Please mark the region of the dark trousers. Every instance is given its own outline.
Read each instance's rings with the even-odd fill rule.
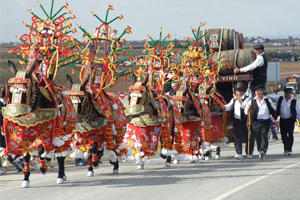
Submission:
[[[268,134],[270,127],[270,121],[268,120],[264,120],[266,121],[261,122],[254,120],[252,120],[251,128],[251,132],[256,140],[258,152],[264,151],[262,152],[267,153],[268,147]]]
[[[278,140],[278,137],[276,132],[276,128],[271,125],[270,129],[271,129],[272,134],[272,138],[276,140]]]
[[[280,122],[280,128],[281,136],[284,147],[284,151],[291,151],[292,153],[292,148],[294,140],[293,134],[294,132],[295,120],[294,122],[293,118],[286,119],[282,119],[281,117]]]
[[[237,154],[242,154],[242,143],[245,142],[246,142],[246,146],[245,151],[247,155],[251,155],[252,155],[254,147],[254,139],[251,133],[250,138],[250,143],[249,154],[248,153],[248,132],[246,124],[246,122],[238,119],[233,118],[233,129],[235,136],[235,149]]]

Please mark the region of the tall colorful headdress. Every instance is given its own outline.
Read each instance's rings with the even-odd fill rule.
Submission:
[[[75,15],[69,16],[68,15],[72,14],[72,11],[68,10],[64,12],[61,11],[68,9],[69,5],[70,4],[66,3],[57,11],[55,13],[53,8],[54,4],[54,0],[52,0],[51,7],[49,12],[46,11],[42,4],[39,1],[38,4],[42,10],[45,16],[43,17],[36,15],[33,8],[28,11],[32,14],[32,23],[30,24],[24,21],[24,25],[29,29],[29,33],[24,34],[18,38],[23,44],[19,46],[12,50],[9,50],[9,53],[13,54],[18,58],[21,65],[26,66],[28,62],[28,58],[33,47],[35,50],[35,55],[37,59],[41,59],[46,66],[45,75],[47,78],[52,73],[54,80],[57,70],[57,69],[75,62],[79,60],[78,51],[76,44],[76,40],[68,34],[72,33],[76,33],[76,29],[72,29],[72,25],[71,20],[75,18]]]
[[[175,45],[172,43],[164,44],[167,38],[171,40],[171,35],[167,34],[164,38],[162,35],[162,27],[160,30],[159,40],[154,40],[151,36],[147,35],[150,40],[145,40],[144,50],[144,54],[146,54],[145,59],[140,59],[137,64],[141,67],[133,73],[139,81],[144,80],[148,73],[149,79],[148,84],[149,88],[154,89],[158,91],[162,94],[163,86],[166,81],[167,76],[170,71],[176,71],[177,67],[176,63],[171,59],[171,56],[175,56],[173,49]],[[170,79],[179,80],[179,75],[175,73]],[[154,85],[154,80],[156,82]]]
[[[98,19],[102,23],[92,31],[93,33],[86,31],[81,25],[76,25],[81,29],[84,34],[84,42],[79,42],[82,48],[81,52],[82,66],[78,67],[74,66],[74,68],[80,70],[80,80],[83,81],[89,73],[91,75],[91,79],[94,79],[97,73],[101,76],[100,78],[99,91],[107,89],[115,85],[118,77],[125,75],[131,72],[131,69],[121,70],[124,61],[134,58],[126,58],[120,59],[120,51],[126,56],[126,49],[133,48],[132,46],[124,47],[123,48],[123,44],[127,41],[122,37],[126,34],[131,34],[131,27],[127,26],[119,36],[117,36],[117,30],[113,30],[110,25],[113,22],[118,19],[123,19],[123,15],[118,16],[112,19],[113,20],[108,20],[108,15],[110,10],[114,10],[114,6],[109,5],[106,13],[105,20],[102,20],[96,13],[92,12],[92,15]]]
[[[226,60],[222,59],[218,59],[214,50],[207,48],[208,45],[203,46],[203,47],[199,45],[200,41],[207,33],[201,35],[200,28],[206,24],[202,22],[198,28],[198,29],[191,28],[194,37],[194,41],[191,45],[192,38],[190,37],[185,38],[186,41],[181,43],[183,47],[187,49],[187,50],[183,52],[179,52],[181,56],[181,64],[180,69],[183,73],[186,78],[187,79],[192,81],[191,77],[195,77],[193,79],[201,80],[208,79],[212,82],[216,82],[215,81],[216,76],[220,73],[218,72],[223,69],[225,65]]]

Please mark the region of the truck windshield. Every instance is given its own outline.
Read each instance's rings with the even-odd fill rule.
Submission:
[[[297,85],[297,83],[286,83],[287,88],[288,87],[292,87],[295,88]]]

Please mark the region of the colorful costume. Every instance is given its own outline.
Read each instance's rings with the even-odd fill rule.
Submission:
[[[201,119],[201,123],[199,124],[201,143],[206,145],[221,138],[224,138],[223,131],[226,130],[226,124],[222,124],[221,115],[226,119],[226,112],[220,113],[218,111],[220,106],[224,106],[225,102],[224,98],[216,91],[215,82],[215,77],[218,76],[220,70],[226,66],[225,60],[217,59],[212,56],[215,54],[214,50],[207,48],[211,46],[208,41],[204,48],[200,46],[200,40],[207,34],[200,34],[200,28],[206,24],[202,23],[197,29],[192,29],[193,35],[195,39],[194,43],[187,45],[192,38],[186,37],[186,41],[181,44],[188,49],[184,53],[180,52],[181,60],[180,70],[183,72],[184,76],[185,85],[189,86],[190,97],[191,97],[197,109],[198,115]],[[204,152],[205,154],[209,149],[209,148],[205,148]]]
[[[127,126],[127,132],[125,139],[129,153],[135,156],[139,168],[143,168],[149,156],[152,156],[156,154],[158,150],[159,142],[161,143],[162,152],[161,153],[163,157],[169,157],[175,154],[182,154],[183,150],[180,129],[180,115],[175,101],[163,95],[165,80],[169,81],[166,76],[166,72],[174,68],[176,64],[171,62],[170,56],[174,47],[173,42],[166,46],[162,44],[167,38],[171,38],[169,34],[162,39],[162,32],[161,30],[159,41],[155,41],[149,36],[150,42],[146,40],[145,46],[146,58],[138,60],[139,69],[134,72],[134,75],[137,76],[137,82],[129,88],[129,104],[126,108],[126,115],[130,120]],[[170,166],[170,162],[168,159],[165,166]],[[179,78],[177,76],[171,79]]]
[[[20,46],[8,52],[19,58],[21,64],[27,66],[25,72],[21,71],[16,74],[16,78],[10,79],[7,85],[7,107],[3,109],[4,117],[4,125],[3,130],[7,140],[7,152],[12,153],[19,152],[26,153],[25,160],[24,174],[25,176],[22,187],[29,187],[29,174],[30,176],[29,161],[30,155],[27,153],[43,148],[40,152],[40,168],[42,173],[45,173],[47,169],[45,157],[51,157],[50,152],[55,149],[56,154],[58,158],[60,168],[57,182],[62,183],[65,178],[63,165],[64,157],[71,151],[72,132],[77,122],[77,117],[72,105],[72,103],[66,92],[60,87],[52,83],[58,69],[75,61],[78,57],[74,50],[76,48],[74,39],[68,35],[70,26],[70,22],[75,16],[66,18],[65,15],[73,13],[70,11],[60,13],[64,8],[68,8],[68,4],[63,5],[59,11],[53,14],[53,8],[54,0],[52,0],[52,4],[50,14],[47,13],[42,5],[38,3],[47,17],[46,19],[42,19],[34,13],[33,9],[29,10],[32,15],[32,24],[23,23],[30,30],[29,34],[25,34],[18,38],[24,43]]]
[[[108,15],[109,11],[115,9],[110,4],[106,14],[105,20],[101,20],[95,13],[91,13],[102,23],[94,31],[94,33],[90,33],[80,26],[78,26],[84,33],[84,42],[80,43],[80,47],[81,65],[73,65],[74,70],[80,70],[80,75],[81,85],[75,84],[70,92],[79,116],[79,122],[74,130],[75,136],[75,146],[81,151],[85,153],[88,160],[88,176],[94,176],[93,167],[98,166],[99,159],[96,153],[106,148],[111,162],[114,166],[114,173],[118,173],[118,158],[126,153],[125,145],[122,145],[125,133],[126,125],[126,117],[124,111],[123,105],[116,95],[106,92],[106,90],[112,87],[116,84],[118,77],[128,74],[130,70],[120,71],[122,64],[129,58],[123,59],[119,59],[119,52],[126,54],[126,49],[133,47],[123,47],[121,40],[126,41],[123,37],[126,33],[131,34],[131,29],[128,25],[121,35],[117,37],[117,31],[111,29],[110,24],[118,19],[123,19],[122,15],[108,21]]]

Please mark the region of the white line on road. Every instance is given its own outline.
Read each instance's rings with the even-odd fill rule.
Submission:
[[[273,171],[267,174],[257,178],[249,182],[234,189],[225,193],[218,197],[213,200],[222,200],[239,191],[257,182],[262,180],[262,179],[266,178],[271,175],[278,173],[287,169],[295,166],[299,164],[300,164],[300,162],[293,164],[285,167],[281,169]]]

